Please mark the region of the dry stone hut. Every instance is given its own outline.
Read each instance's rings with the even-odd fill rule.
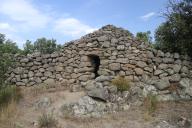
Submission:
[[[16,85],[31,86],[43,83],[43,82],[60,81],[67,85],[80,86],[85,86],[87,81],[95,79],[98,81],[102,82],[103,86],[111,84],[110,83],[111,78],[120,75],[136,83],[142,83],[141,88],[145,90],[157,90],[155,91],[166,95],[169,92],[163,91],[173,85],[177,86],[181,91],[181,95],[185,98],[192,98],[192,60],[187,56],[180,55],[177,53],[163,53],[162,51],[154,49],[150,44],[136,40],[130,36],[129,32],[121,28],[118,28],[112,25],[107,25],[94,32],[84,36],[80,39],[66,43],[61,52],[56,52],[52,54],[45,54],[35,53],[25,56],[18,56],[17,59],[18,64],[14,69],[10,71],[8,80]]]

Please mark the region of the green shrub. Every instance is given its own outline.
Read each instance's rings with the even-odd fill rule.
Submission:
[[[146,108],[149,114],[153,113],[157,108],[158,100],[157,101],[157,96],[151,93],[150,92],[144,100],[144,105]]]
[[[57,122],[55,118],[54,118],[52,114],[48,114],[44,113],[39,117],[38,122],[38,124],[39,128],[56,128],[57,126]]]
[[[6,74],[10,66],[11,67],[13,64],[13,57],[9,54],[5,53],[1,53],[1,50],[0,52],[0,85],[1,87],[4,83],[5,85],[5,81],[7,77]]]
[[[120,92],[125,91],[129,90],[130,87],[129,80],[128,80],[123,77],[120,77],[120,76],[112,80],[112,84],[116,86],[118,91],[122,91]]]
[[[0,108],[2,108],[2,107],[7,105],[9,102],[14,101],[18,101],[22,96],[21,92],[19,87],[13,86],[6,86],[4,87],[0,87]]]

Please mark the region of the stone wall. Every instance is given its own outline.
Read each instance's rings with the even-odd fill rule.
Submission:
[[[150,44],[138,41],[128,36],[128,31],[121,28],[117,28],[111,25],[107,25],[98,30],[94,32],[84,36],[80,39],[66,43],[64,47],[61,52],[56,52],[52,54],[45,54],[35,53],[25,56],[20,56],[16,58],[18,63],[15,69],[10,71],[8,81],[16,84],[17,85],[30,86],[40,84],[44,82],[49,82],[50,80],[59,81],[68,85],[84,85],[83,83],[87,81],[95,78],[96,72],[101,76],[118,76],[116,75],[124,76],[128,79],[135,82],[142,82],[146,84],[154,85],[156,89],[163,90],[173,85],[183,81],[186,83],[187,80],[192,83],[192,63],[191,59],[187,56],[183,56],[176,53],[164,53],[151,47]],[[96,69],[96,65],[99,65],[99,70]],[[99,58],[100,62],[94,59]],[[105,84],[109,84],[107,80]],[[189,94],[192,96],[192,92]]]

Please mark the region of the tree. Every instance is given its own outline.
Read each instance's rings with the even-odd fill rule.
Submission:
[[[14,54],[21,52],[21,51],[18,47],[16,43],[11,41],[12,40],[6,40],[4,44],[0,46],[1,47],[1,51],[3,51],[3,53],[7,53]]]
[[[51,40],[44,38],[39,38],[41,39],[37,39],[34,43],[34,46],[35,50],[40,51],[42,53],[53,53],[56,49],[57,48],[56,41],[55,39],[51,39]]]
[[[7,40],[4,34],[0,34],[0,88],[2,84],[3,85],[6,78],[6,76],[5,75],[8,70],[9,67],[13,64],[13,60],[14,60],[12,56],[12,55],[20,52],[21,51],[16,44],[16,43],[8,39]]]
[[[5,35],[0,33],[0,54],[6,53],[13,54],[17,53],[21,51],[16,44],[16,43],[10,40],[5,38]]]
[[[40,38],[38,39],[33,43],[30,41],[28,39],[24,45],[24,49],[23,52],[24,54],[28,54],[32,53],[36,51],[40,52],[44,54],[49,54],[55,52],[53,51],[57,51],[61,49],[62,47],[61,45],[57,45],[56,42],[56,41],[57,40],[53,39]]]
[[[27,40],[25,44],[24,43],[24,48],[23,52],[26,56],[26,54],[30,54],[34,52],[34,46],[31,41]]]
[[[10,67],[14,65],[15,64],[14,59],[14,58],[13,54],[20,53],[21,50],[18,47],[15,42],[12,41],[8,39],[7,40],[4,34],[0,34],[0,115],[3,108],[6,108],[9,103],[13,101],[17,101],[20,98],[21,94],[16,86],[9,86],[9,83],[5,82],[7,78],[6,73],[9,71]]]
[[[3,44],[5,40],[5,35],[0,33],[0,44]]]
[[[139,40],[146,42],[152,43],[152,37],[150,36],[151,32],[149,31],[145,32],[139,32],[136,34],[136,38]]]
[[[4,83],[6,79],[6,75],[5,75],[8,70],[11,65],[12,67],[13,61],[11,57],[13,57],[11,55],[7,53],[2,53],[4,54],[0,54],[0,89],[1,87]]]
[[[190,0],[182,0],[176,1],[170,0],[168,6],[167,5],[167,10],[164,14],[164,16],[166,19],[166,21],[159,26],[155,33],[156,46],[157,48],[167,52],[168,51],[173,52],[177,52],[183,54],[187,54],[191,56],[192,56],[192,51],[191,53],[192,45],[192,1]]]

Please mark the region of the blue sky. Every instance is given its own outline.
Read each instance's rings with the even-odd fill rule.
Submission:
[[[153,33],[160,23],[162,23],[164,19],[160,16],[167,3],[167,0],[0,0],[0,33],[3,33],[7,35],[7,37],[18,43],[19,47],[22,47],[24,42],[27,40],[31,40],[33,41],[41,37],[52,38],[56,39],[59,44],[63,44],[67,41],[80,38],[81,36],[100,28],[105,25],[110,24],[127,29],[133,33],[142,31],[142,32],[150,30]]]

